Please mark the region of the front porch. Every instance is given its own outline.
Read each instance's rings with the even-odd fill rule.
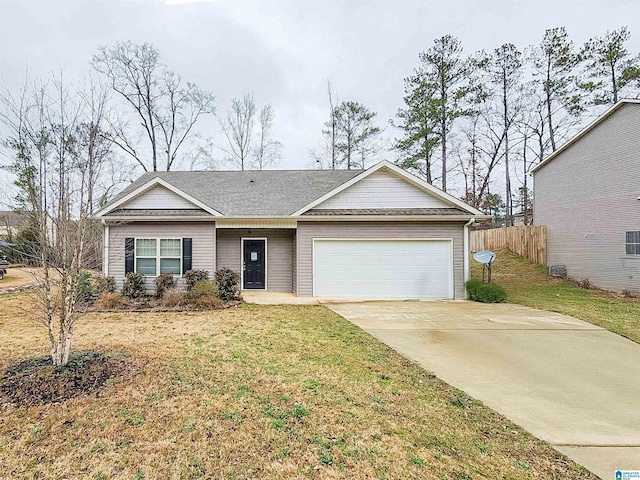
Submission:
[[[216,268],[229,268],[241,273],[241,288],[243,293],[262,292],[295,293],[295,242],[296,232],[295,228],[220,228],[217,224],[216,233]]]

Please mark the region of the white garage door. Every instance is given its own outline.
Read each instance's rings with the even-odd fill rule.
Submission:
[[[313,268],[314,296],[325,297],[400,298],[417,298],[440,299],[453,298],[452,271],[452,242],[447,240],[340,240],[314,239]]]

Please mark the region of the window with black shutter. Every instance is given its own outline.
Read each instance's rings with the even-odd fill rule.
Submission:
[[[155,276],[165,273],[169,273],[179,276],[191,268],[191,238],[125,238],[125,273],[134,272],[142,273],[146,276]]]

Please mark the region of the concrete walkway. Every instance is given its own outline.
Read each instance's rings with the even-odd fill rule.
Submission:
[[[319,304],[318,300],[312,297],[299,297],[292,293],[288,292],[284,292],[260,290],[242,290],[242,297],[245,302],[253,304],[266,305],[279,305],[296,304],[300,305],[311,304]]]
[[[464,391],[510,419],[604,479],[612,479],[616,470],[640,470],[640,345],[593,325],[571,317],[511,304],[486,305],[473,302],[374,302],[326,304],[330,308],[404,355],[414,360],[446,382]]]

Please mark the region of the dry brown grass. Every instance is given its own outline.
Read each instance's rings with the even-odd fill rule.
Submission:
[[[323,306],[243,306],[210,312],[168,313],[92,313],[78,323],[74,349],[125,352],[143,366],[133,382],[115,382],[98,396],[79,397],[57,405],[0,409],[0,461],[5,478],[168,479],[214,478],[417,479],[592,479],[596,478],[502,417],[424,371]],[[28,315],[29,293],[0,298],[0,368],[48,353],[43,329],[37,327]]]
[[[0,291],[9,288],[17,288],[35,284],[40,282],[41,274],[45,270],[32,267],[2,267],[7,270],[7,274],[5,275],[4,279],[0,281]],[[54,278],[56,274],[52,271]]]
[[[117,291],[113,292],[104,292],[100,294],[97,298],[95,302],[95,308],[99,310],[112,310],[121,308],[125,304],[125,299],[121,293]]]
[[[188,304],[188,297],[186,292],[180,290],[172,289],[164,292],[161,302],[163,307],[169,307],[169,308],[182,306]]]

